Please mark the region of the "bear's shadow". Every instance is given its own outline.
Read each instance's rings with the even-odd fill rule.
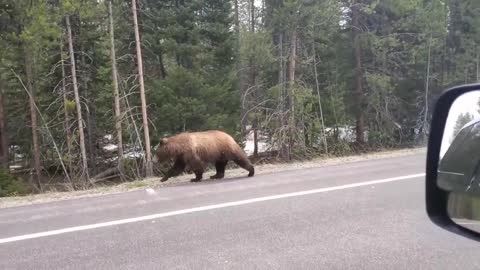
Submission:
[[[244,181],[249,179],[253,177],[242,176],[228,177],[227,175],[227,177],[220,179],[214,179],[206,178],[204,179],[200,182],[187,182],[190,184],[200,184],[207,185],[219,183],[229,182]]]
[[[180,181],[165,182],[160,184],[159,188],[183,186],[188,186],[201,185],[201,186],[218,184],[223,183],[242,181],[245,181],[250,179],[254,177],[243,176],[227,177],[220,179],[212,179],[208,178],[211,176],[206,176],[202,181],[198,182],[185,181],[179,182]]]

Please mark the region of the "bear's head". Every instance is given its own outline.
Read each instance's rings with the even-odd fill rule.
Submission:
[[[159,143],[156,147],[155,150],[155,154],[153,158],[153,162],[157,163],[157,162],[161,163],[171,159],[172,158],[173,158],[174,153],[174,149],[171,149],[175,146],[170,145],[169,142],[168,138],[162,138]]]

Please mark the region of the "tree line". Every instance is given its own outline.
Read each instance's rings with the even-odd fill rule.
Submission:
[[[269,154],[287,160],[322,155],[336,155],[377,148],[410,146],[423,143],[428,136],[432,104],[440,91],[452,85],[479,81],[480,2],[472,0],[257,0],[66,0],[24,1],[2,0],[0,4],[0,165],[6,172],[24,173],[33,189],[41,192],[52,182],[60,182],[71,189],[87,187],[115,176],[133,178],[153,175],[152,156],[153,147],[161,137],[187,131],[214,129],[225,130],[243,143],[247,134],[253,134],[253,156],[260,156],[259,142],[268,145]]]

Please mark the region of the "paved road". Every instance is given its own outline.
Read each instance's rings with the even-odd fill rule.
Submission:
[[[426,217],[424,199],[424,178],[413,175],[424,172],[425,154],[371,161],[367,161],[321,168],[284,172],[247,178],[208,182],[159,189],[153,194],[142,191],[29,206],[0,209],[0,269],[226,269],[480,269],[480,243],[454,235],[434,226]],[[361,183],[383,179],[385,182],[365,185]],[[22,241],[11,237],[17,236],[33,237]],[[43,233],[36,239],[33,233]],[[60,234],[50,235],[55,229]]]

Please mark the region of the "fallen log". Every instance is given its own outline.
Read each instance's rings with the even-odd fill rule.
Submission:
[[[104,171],[96,175],[90,179],[90,183],[93,184],[94,184],[113,178],[117,176],[122,176],[123,174],[122,170],[118,167],[114,167],[116,168],[111,168]]]

